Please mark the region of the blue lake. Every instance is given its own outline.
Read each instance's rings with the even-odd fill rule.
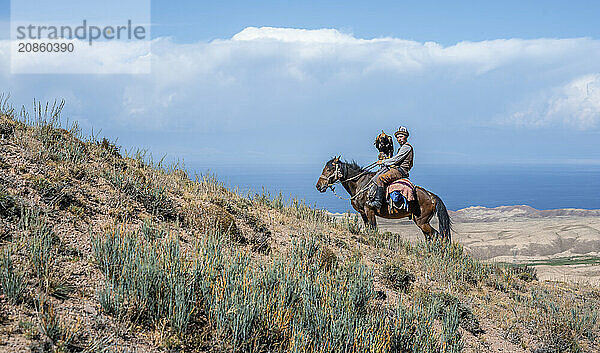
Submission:
[[[414,167],[411,173],[411,181],[430,190],[442,197],[448,209],[455,210],[471,206],[479,206],[494,207],[506,205],[528,205],[538,209],[574,208],[593,209],[600,209],[600,165],[555,165],[467,166],[427,165]],[[349,202],[337,198],[329,191],[323,194],[316,190],[315,185],[318,177],[321,173],[322,165],[256,166],[213,166],[207,167],[188,165],[189,170],[197,174],[205,174],[209,171],[229,187],[238,187],[240,191],[253,193],[262,191],[263,187],[272,194],[282,193],[285,198],[294,197],[305,200],[309,204],[335,212],[344,212],[351,209]],[[343,187],[339,186],[335,189],[341,196],[348,197]]]

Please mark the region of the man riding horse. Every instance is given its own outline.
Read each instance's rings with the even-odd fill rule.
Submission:
[[[452,223],[445,205],[440,197],[422,187],[413,185],[407,180],[398,180],[387,188],[393,189],[390,195],[395,207],[383,207],[385,195],[385,185],[398,179],[407,178],[413,163],[413,147],[406,142],[409,135],[408,128],[401,126],[395,134],[400,146],[397,154],[389,158],[384,158],[378,164],[383,166],[377,173],[369,171],[370,166],[365,168],[361,167],[355,162],[349,162],[341,160],[341,156],[335,157],[327,162],[317,180],[316,187],[319,192],[324,193],[336,183],[340,183],[350,196],[349,200],[352,206],[361,216],[366,227],[377,228],[377,216],[388,219],[398,219],[410,217],[421,230],[428,241],[440,236],[447,241],[451,240]],[[388,136],[382,133],[377,140],[386,140],[382,145],[381,141],[376,141],[375,146],[387,156],[391,154],[389,150],[389,143]],[[397,191],[407,191],[406,186],[408,186],[413,194],[405,195],[401,192],[408,204],[408,207],[396,207],[397,197],[394,201]],[[373,185],[377,190],[375,199],[370,201],[367,191]],[[432,227],[429,223],[435,214],[437,214],[439,231]]]
[[[366,204],[376,209],[380,209],[383,205],[385,198],[385,187],[396,180],[410,177],[409,176],[409,172],[413,165],[413,157],[414,155],[413,148],[407,141],[409,134],[408,129],[402,125],[394,134],[400,146],[396,155],[386,159],[381,159],[377,161],[377,165],[382,165],[382,167],[371,180],[376,184],[375,197]]]

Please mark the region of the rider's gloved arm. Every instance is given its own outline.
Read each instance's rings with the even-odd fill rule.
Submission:
[[[398,165],[404,160],[409,153],[411,149],[410,145],[406,144],[403,144],[398,151],[398,153],[390,158],[382,160],[382,164],[389,167],[389,166]]]

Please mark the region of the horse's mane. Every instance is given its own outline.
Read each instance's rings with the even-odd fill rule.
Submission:
[[[348,169],[348,174],[350,174],[346,177],[350,178],[360,173],[365,172],[369,173],[366,169],[361,166],[354,160],[350,161],[343,161],[343,162],[346,166]]]
[[[367,174],[374,174],[374,172],[369,171],[363,167],[358,164],[355,160],[350,161],[344,160],[340,160],[340,161],[344,166],[348,175],[346,175],[346,178],[350,178],[364,172]],[[335,156],[331,158],[331,160],[327,163],[329,164],[335,159],[339,157]]]

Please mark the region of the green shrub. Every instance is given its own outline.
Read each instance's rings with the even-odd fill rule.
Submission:
[[[121,156],[120,152],[120,148],[116,146],[116,144],[111,142],[105,138],[103,138],[101,142],[99,140],[97,143],[101,148],[101,149],[105,155],[105,157],[113,157],[120,158]]]
[[[159,238],[164,238],[167,234],[167,232],[162,228],[160,228],[150,220],[145,220],[142,225],[140,231],[141,235],[142,234],[146,240],[151,241],[155,240]]]
[[[105,177],[114,187],[142,204],[148,213],[159,216],[165,220],[175,220],[177,217],[177,212],[173,203],[167,194],[166,187],[155,180],[151,178],[147,178],[140,172],[135,172],[130,168],[125,171],[114,169],[105,173]]]
[[[62,209],[66,209],[72,206],[77,207],[78,202],[73,195],[68,189],[68,185],[65,183],[59,183],[51,182],[42,176],[34,178],[32,181],[33,187],[38,192],[45,203],[51,206],[57,205]]]
[[[436,309],[430,304],[424,304],[415,309],[406,309],[400,305],[395,316],[373,305],[374,293],[372,273],[355,259],[327,270],[322,265],[323,249],[312,239],[295,241],[288,253],[276,258],[274,262],[255,268],[250,265],[249,257],[243,253],[226,251],[218,238],[208,237],[198,248],[198,256],[195,271],[196,284],[202,297],[203,308],[209,323],[220,341],[231,342],[231,347],[222,347],[237,351],[284,351],[298,352],[329,351],[333,352],[362,351],[386,352],[391,351],[436,351],[441,347],[460,347],[460,340],[455,337],[457,333],[456,327],[447,324],[447,342],[434,332],[431,323],[436,317]]]
[[[347,214],[342,217],[342,218],[340,222],[341,227],[351,233],[356,235],[360,234],[363,230],[362,220],[360,218],[358,214],[351,215]]]
[[[69,162],[77,164],[85,162],[88,160],[88,152],[85,144],[75,137],[79,135],[80,131],[78,126],[75,123],[68,131],[51,125],[44,125],[39,127],[37,131],[37,138],[41,141],[44,148],[43,153],[47,154],[49,158],[55,161]]]
[[[64,321],[57,316],[54,310],[54,305],[46,299],[42,297],[38,297],[35,301],[35,305],[37,313],[38,323],[38,329],[40,333],[49,339],[54,347],[53,351],[59,352],[72,351],[79,346],[74,346],[73,344],[79,333],[79,326],[76,324],[66,325]]]
[[[301,241],[293,246],[289,256],[276,260],[273,265],[263,267],[258,271],[253,270],[246,255],[233,252],[230,262],[220,251],[221,247],[215,244],[216,240],[209,240],[201,249],[196,271],[197,285],[201,290],[209,320],[225,338],[230,338],[234,349],[249,349],[248,342],[261,342],[269,347],[285,343],[292,351],[313,350],[325,344],[330,346],[335,351],[341,351],[356,344],[366,344],[365,337],[369,337],[368,328],[370,307],[369,303],[374,296],[372,277],[365,267],[356,262],[326,271],[322,269],[319,246],[313,241]],[[226,279],[224,284],[214,280],[220,278]],[[356,330],[363,334],[357,336]]]
[[[451,310],[443,313],[442,320],[442,330],[441,334],[437,334],[433,328],[433,323],[439,316],[439,306],[435,301],[425,298],[418,298],[411,307],[407,308],[399,303],[394,320],[394,329],[389,352],[445,352],[452,353],[462,351],[463,344],[458,329],[458,321],[456,312]]]
[[[463,346],[460,333],[458,329],[459,325],[464,322],[463,319],[463,313],[462,308],[458,305],[457,305],[447,308],[442,318],[442,332],[441,347],[443,352],[455,353],[462,352]]]
[[[40,332],[54,342],[58,340],[61,336],[63,330],[61,326],[58,318],[55,313],[53,305],[45,300],[38,297],[35,303],[37,311]]]
[[[118,317],[136,322],[157,325],[162,319],[166,319],[178,333],[185,333],[193,311],[194,300],[194,290],[191,284],[192,278],[180,253],[179,245],[176,239],[170,237],[162,242],[147,241],[138,233],[129,233],[121,229],[116,229],[101,237],[92,237],[92,243],[94,256],[99,268],[107,276],[105,285],[99,289],[98,298],[102,307],[105,311]]]
[[[12,259],[12,249],[8,247],[5,247],[0,254],[0,283],[1,293],[4,293],[9,300],[14,303],[19,303],[23,300],[23,295],[26,285],[22,274],[18,273],[15,268]]]
[[[49,280],[50,276],[50,272],[55,260],[53,248],[54,240],[54,235],[50,227],[44,223],[39,227],[32,230],[27,240],[27,244],[28,256],[35,274],[40,282]]]
[[[64,105],[64,101],[54,101],[52,105],[48,102],[44,105],[40,102],[34,100],[33,109],[33,121],[30,120],[28,113],[24,110],[22,114],[22,118],[24,123],[35,126],[34,135],[41,143],[42,147],[38,152],[39,157],[47,157],[55,161],[74,163],[78,164],[88,160],[88,153],[85,144],[80,140],[82,137],[81,130],[76,122],[73,123],[69,126],[65,126],[67,129],[62,128],[62,120],[61,116]]]
[[[514,265],[509,267],[509,271],[518,278],[526,282],[530,282],[536,280],[538,281],[536,268],[531,266],[514,266]]]
[[[539,342],[537,346],[533,349],[533,353],[552,353],[556,352],[567,353],[576,353],[583,352],[576,339],[573,335],[573,332],[559,322],[552,322],[540,332],[538,338]]]
[[[10,94],[0,93],[0,115],[6,116],[6,117],[10,119],[14,119],[14,114],[15,110],[11,103],[9,102],[10,98]]]
[[[8,193],[7,189],[2,185],[0,185],[0,217],[11,219],[17,217],[20,213],[20,205],[16,197]]]
[[[279,255],[271,262],[255,264],[249,254],[228,245],[220,234],[211,234],[201,238],[195,249],[193,263],[189,266],[179,249],[177,241],[173,237],[157,238],[145,237],[139,232],[126,232],[122,229],[116,229],[100,237],[94,237],[92,242],[94,254],[98,266],[106,276],[105,284],[98,291],[98,299],[106,312],[122,319],[142,323],[156,324],[165,320],[180,334],[185,334],[196,314],[205,319],[216,349],[235,351],[274,351],[313,352],[325,350],[334,352],[363,351],[385,352],[390,351],[424,351],[457,352],[463,346],[457,327],[464,322],[463,305],[446,305],[442,311],[440,300],[430,298],[409,309],[399,306],[395,315],[376,305],[372,272],[355,258],[340,263],[313,238],[295,240],[287,253]],[[442,329],[438,334],[431,325],[434,320],[440,320]]]
[[[457,316],[457,321],[461,327],[473,334],[478,334],[483,333],[478,320],[472,312],[471,309],[457,298],[448,293],[439,292],[432,294],[430,298],[438,307],[438,317],[445,317],[451,314]]]
[[[415,276],[402,267],[402,264],[397,262],[392,262],[384,265],[381,270],[381,275],[385,283],[394,289],[407,293],[409,289],[411,284],[415,281]]]
[[[560,297],[550,291],[537,289],[532,289],[530,298],[524,300],[524,304],[530,309],[533,315],[527,317],[528,327],[532,328],[532,334],[537,335],[538,345],[535,351],[540,353],[551,352],[582,352],[579,342],[583,337],[594,343],[599,327],[599,311],[593,304],[584,300],[580,301],[577,297],[570,294],[565,294]]]
[[[325,210],[319,209],[306,204],[305,201],[295,198],[291,198],[288,205],[285,204],[281,192],[274,196],[273,196],[263,187],[261,194],[257,193],[252,196],[251,200],[258,203],[281,211],[286,214],[292,215],[298,219],[322,224],[326,224],[335,226],[337,223],[336,219]]]
[[[296,198],[291,199],[288,207],[286,207],[286,212],[293,215],[298,219],[322,224],[335,226],[337,223],[336,219],[324,209],[318,209],[314,206],[312,207],[306,204],[304,200],[300,200]]]
[[[422,262],[425,268],[425,272],[429,274],[433,280],[439,281],[443,283],[456,283],[472,285],[476,285],[489,277],[494,272],[493,265],[485,264],[475,259],[464,251],[463,246],[455,242],[449,243],[438,239],[437,241],[425,242],[420,243],[414,248],[409,249],[422,257]]]
[[[20,228],[25,232],[25,239],[27,254],[32,269],[41,286],[47,291],[50,288],[52,269],[56,260],[56,249],[54,248],[59,242],[58,238],[41,214],[38,208],[27,208],[22,211],[19,223]]]

